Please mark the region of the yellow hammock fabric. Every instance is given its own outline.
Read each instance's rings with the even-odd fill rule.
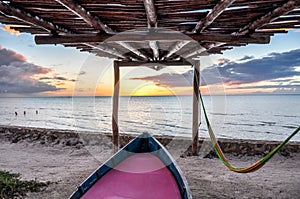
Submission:
[[[219,158],[223,163],[226,167],[232,171],[240,173],[247,173],[255,171],[262,167],[265,163],[269,161],[282,147],[286,145],[289,140],[300,131],[300,126],[285,140],[274,149],[270,152],[264,157],[260,160],[249,166],[244,168],[237,168],[231,165],[231,164],[227,159],[224,154],[217,141],[214,133],[210,124],[206,111],[202,97],[201,93],[200,91],[199,95],[203,110],[208,130],[211,140],[214,149]]]

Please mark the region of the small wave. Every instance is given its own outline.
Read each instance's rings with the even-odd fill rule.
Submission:
[[[49,123],[57,125],[70,127],[74,127],[74,124],[69,124],[55,121],[51,120],[50,120],[46,123]]]
[[[291,129],[296,129],[298,127],[294,126],[291,126],[285,125],[280,127]]]
[[[260,121],[260,124],[257,124],[257,126],[273,126],[277,123],[276,122],[272,122]]]
[[[166,126],[174,128],[183,129],[190,129],[188,128],[176,125],[168,124],[159,123],[155,123],[155,124],[163,126]]]
[[[254,124],[242,123],[244,124],[240,124],[238,125],[245,126],[257,126]]]
[[[131,123],[130,124],[132,123],[133,124],[141,124],[141,122],[137,122],[130,120],[132,121],[127,120],[123,120],[119,122]]]
[[[224,123],[226,125],[234,125],[232,126],[240,125],[238,123],[228,122]]]
[[[252,130],[246,130],[246,132],[253,133],[260,133],[260,132]]]
[[[279,135],[283,135],[279,133],[269,132],[271,131],[267,131],[265,132],[260,132],[264,134],[264,133],[267,134]]]
[[[273,116],[279,117],[292,118],[297,118],[300,116],[290,115],[275,115]]]
[[[73,116],[69,116],[61,115],[56,117],[58,117],[58,118],[71,119],[73,118]]]
[[[223,115],[221,116],[225,115],[229,115],[228,114],[222,113],[209,113],[212,115]]]

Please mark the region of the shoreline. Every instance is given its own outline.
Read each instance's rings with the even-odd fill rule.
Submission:
[[[50,181],[51,183],[46,189],[41,192],[35,193],[28,193],[26,198],[33,199],[47,198],[51,199],[64,198],[68,198],[84,180],[113,154],[112,145],[106,141],[110,141],[109,135],[105,136],[80,134],[69,131],[61,131],[37,128],[6,127],[0,126],[0,169],[22,174],[21,175],[22,179],[29,180],[36,180],[42,182]],[[299,176],[300,170],[300,154],[299,152],[300,142],[289,144],[284,152],[277,154],[262,168],[255,172],[247,174],[240,174],[231,172],[223,165],[219,159],[212,156],[185,156],[179,155],[175,157],[173,153],[171,153],[177,163],[186,177],[194,199],[201,198],[298,198],[300,191],[300,180]],[[234,165],[243,167],[252,164],[261,158],[265,154],[261,153],[256,153],[252,154],[247,152],[248,149],[244,149],[244,155],[236,154],[232,152],[225,155]],[[240,140],[231,141],[229,146],[233,146],[240,144],[244,147],[251,147],[261,145],[259,149],[271,147],[277,142],[272,142],[264,143],[255,141],[252,145],[250,141]],[[185,140],[177,138],[166,146],[180,145],[185,142],[190,144],[190,140],[186,139]],[[122,135],[121,139],[124,143],[133,137],[129,135]],[[167,144],[171,137],[160,137],[161,141]],[[222,142],[226,143],[225,140],[218,140]],[[232,148],[228,147],[229,152]],[[185,149],[179,153],[186,151]]]
[[[0,139],[8,141],[13,143],[24,142],[24,141],[38,143],[49,146],[59,145],[66,146],[72,146],[77,148],[81,148],[87,146],[101,144],[104,142],[111,145],[112,133],[94,133],[83,131],[52,129],[30,127],[10,126],[0,126]],[[229,153],[233,155],[264,155],[268,153],[281,143],[280,141],[255,140],[239,139],[231,139],[219,138],[218,141],[224,153]],[[191,153],[191,140],[185,137],[173,136],[174,137],[157,135],[155,138],[165,146],[171,147],[179,144],[182,148],[182,155],[187,155]],[[291,153],[300,153],[300,142],[296,141],[292,141],[287,143],[279,152],[282,155],[288,156]],[[199,138],[198,150],[203,153],[213,153],[210,139],[206,138]],[[120,146],[122,147],[137,136],[133,134],[120,134]]]

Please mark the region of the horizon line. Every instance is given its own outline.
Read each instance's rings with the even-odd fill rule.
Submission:
[[[70,95],[62,96],[64,95],[60,96],[0,96],[0,98],[52,98],[50,97],[57,98],[62,98],[83,97],[81,98],[88,97],[114,97],[111,95],[90,95],[82,96],[78,95],[79,96]],[[270,95],[274,96],[279,95],[300,95],[300,93],[289,93],[285,94],[281,93],[277,94],[278,93],[246,93],[242,94],[202,94],[204,96],[257,96],[261,95],[263,96]],[[191,97],[194,95],[190,94],[192,95],[149,95],[141,96],[123,95],[118,96],[120,97],[174,97],[179,96],[186,97],[190,96]]]

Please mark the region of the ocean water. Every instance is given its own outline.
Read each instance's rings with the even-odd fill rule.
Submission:
[[[242,95],[240,96],[204,96],[205,105],[213,128],[218,138],[230,138],[264,140],[283,140],[297,128],[300,124],[300,95]],[[111,123],[112,101],[111,97],[50,97],[48,98],[0,98],[0,125],[4,125],[34,127],[38,127],[56,129],[68,129],[98,133],[111,132]],[[119,109],[119,125],[120,133],[126,133],[139,134],[143,132],[147,132],[154,135],[170,135],[191,137],[192,117],[192,96],[180,96],[178,97],[121,97]],[[200,114],[201,124],[199,124],[200,134],[201,137],[209,137],[203,115],[204,114]],[[300,133],[293,138],[294,141],[300,141]],[[18,113],[17,117],[14,112]]]

